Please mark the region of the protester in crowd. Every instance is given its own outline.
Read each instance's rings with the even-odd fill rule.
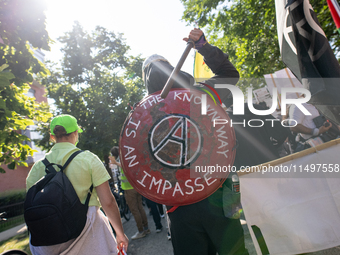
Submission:
[[[252,113],[248,108],[248,104],[244,104],[244,115],[233,115],[232,106],[228,108],[227,113],[234,123],[247,123],[251,120],[258,119],[265,123],[261,126],[239,125],[233,125],[235,132],[238,146],[236,149],[236,155],[234,164],[238,170],[242,166],[252,166],[257,165],[274,160],[280,157],[279,149],[289,136],[289,130],[278,121],[274,121],[275,119],[271,114],[259,116]]]
[[[290,126],[291,131],[297,134],[297,144],[294,152],[298,152],[307,148],[311,147],[307,140],[317,137],[325,133],[332,128],[332,123],[326,122],[321,121],[320,125],[317,128],[316,124],[321,117],[319,112],[316,107],[312,105],[307,103],[303,103],[302,106],[312,115],[305,115],[296,105],[292,105],[289,112]],[[301,97],[305,97],[302,94]]]
[[[67,167],[65,173],[72,184],[81,202],[84,204],[91,184],[94,188],[89,203],[86,225],[80,235],[75,239],[60,244],[49,246],[34,246],[30,244],[32,254],[46,255],[69,254],[117,254],[117,245],[122,246],[127,250],[128,246],[128,239],[124,233],[119,211],[116,201],[111,192],[108,181],[110,177],[100,159],[94,154],[89,151],[84,151],[76,156]],[[62,165],[66,162],[70,155],[79,149],[75,146],[78,142],[78,133],[82,133],[82,129],[78,126],[77,121],[73,116],[64,114],[53,118],[50,127],[51,137],[56,143],[46,155],[46,159],[50,162]],[[35,163],[28,175],[26,182],[27,190],[45,175],[45,166],[41,160]],[[113,234],[108,219],[117,234],[115,238]],[[107,217],[101,212],[100,207],[102,207]]]
[[[159,213],[160,213],[161,218],[164,218],[165,217],[163,205],[158,203],[156,203],[158,208]]]
[[[148,226],[148,222],[147,218],[142,202],[142,197],[132,186],[128,181],[121,166],[119,158],[119,146],[114,146],[111,150],[112,157],[110,157],[111,163],[116,164],[120,169],[120,173],[121,187],[124,191],[124,196],[128,206],[131,212],[135,219],[138,230],[135,235],[132,236],[131,239],[139,239],[144,237],[151,232]]]
[[[163,206],[153,201],[146,198],[146,201],[147,205],[150,209],[150,214],[152,215],[154,223],[155,223],[156,228],[156,232],[159,233],[162,231],[163,227],[162,223],[161,222],[161,212],[158,210]],[[162,211],[163,213],[163,208]],[[164,213],[163,216],[164,218]]]
[[[105,154],[104,157],[104,165],[106,169],[110,176],[109,182],[110,186],[113,185],[114,181],[113,175],[112,172],[110,165],[110,162],[109,155]]]
[[[173,246],[175,255],[200,254],[231,254],[248,254],[244,241],[244,233],[239,219],[234,219],[225,217],[222,207],[222,196],[223,188],[220,188],[213,194],[204,200],[194,204],[179,207],[176,209],[169,207],[168,213],[170,220],[171,239]],[[239,73],[228,59],[228,55],[223,53],[220,49],[209,44],[205,39],[203,32],[198,29],[194,29],[190,33],[188,38],[184,38],[185,42],[191,39],[195,42],[195,47],[204,57],[204,61],[211,69],[216,76],[206,82],[212,85],[220,80],[217,78],[225,78],[223,84],[236,84],[239,77]],[[145,85],[149,94],[162,90],[165,84],[174,68],[164,57],[157,55],[152,55],[144,61],[142,69]],[[173,88],[188,88],[194,86],[194,80],[192,76],[184,72],[180,72],[176,78],[174,83]],[[225,89],[216,89],[222,101],[228,99],[229,91]]]
[[[282,124],[282,125],[286,126],[289,130],[288,137],[282,146],[283,149],[280,154],[280,157],[290,154],[294,153],[294,151],[296,147],[296,133],[291,131],[291,130],[289,127],[289,112],[291,105],[292,104],[287,104],[286,107],[286,114],[284,115],[278,115],[282,117],[280,118],[279,118]],[[281,111],[280,112],[281,114]]]
[[[261,144],[268,140],[268,143],[262,147],[268,148],[267,153],[270,157],[268,158],[267,162],[278,157],[282,157],[286,156],[291,153],[289,145],[289,138],[292,134],[289,128],[289,124],[282,125],[281,122],[288,118],[287,114],[283,116],[281,114],[281,110],[277,109],[273,114],[259,116],[252,113],[250,111],[247,104],[244,105],[245,113],[243,116],[234,116],[231,109],[227,110],[229,116],[235,121],[246,121],[246,123],[251,120],[257,119],[262,121],[265,124],[259,128],[255,127],[251,127],[253,133],[248,135],[252,135],[256,137],[255,132],[257,128],[260,132],[265,131],[260,137],[262,138],[256,143]],[[253,104],[253,107],[258,110],[266,110],[270,108],[263,102],[259,104]],[[249,129],[250,127],[242,127],[243,131]],[[239,127],[234,126],[235,129]],[[281,120],[279,122],[275,120]]]

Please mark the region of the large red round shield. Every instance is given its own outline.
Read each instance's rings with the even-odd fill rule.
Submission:
[[[172,89],[165,99],[160,98],[160,92],[149,95],[137,104],[126,120],[122,129],[120,140],[120,157],[123,170],[130,184],[141,194],[151,200],[161,204],[180,206],[195,203],[202,200],[210,195],[219,188],[227,177],[234,162],[236,141],[234,131],[231,125],[230,120],[225,110],[208,95],[199,90],[193,89]]]

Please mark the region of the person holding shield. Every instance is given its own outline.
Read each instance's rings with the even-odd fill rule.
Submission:
[[[223,210],[223,188],[220,188],[207,198],[199,202],[193,204],[176,207],[168,207],[168,214],[170,221],[171,239],[175,255],[200,254],[233,254],[248,254],[244,240],[244,233],[237,212],[233,211],[234,206],[230,205],[231,211],[227,212],[228,218]],[[194,28],[190,33],[188,37],[183,39],[187,42],[191,40],[195,42],[195,48],[199,53],[203,55],[205,62],[216,76],[204,81],[212,86],[222,79],[225,83],[235,85],[239,78],[239,73],[230,61],[228,55],[224,53],[218,48],[209,44],[206,40],[202,30]],[[149,57],[144,61],[142,69],[144,83],[149,94],[162,90],[174,68],[165,58],[156,54]],[[180,71],[174,79],[174,83],[172,88],[193,88],[195,82],[193,77],[190,74]],[[230,93],[229,90],[223,89],[215,89],[224,103],[231,100],[228,97]]]

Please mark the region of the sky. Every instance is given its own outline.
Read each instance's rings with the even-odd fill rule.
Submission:
[[[184,10],[183,4],[178,0],[169,0],[165,1],[157,0],[54,0],[45,0],[47,5],[46,18],[46,27],[50,37],[56,43],[51,46],[51,52],[45,52],[45,60],[51,60],[57,62],[63,57],[60,51],[61,44],[57,43],[57,38],[66,32],[71,31],[75,20],[79,21],[85,31],[90,32],[98,25],[116,33],[122,33],[126,43],[131,49],[129,54],[134,56],[141,54],[143,58],[154,54],[158,54],[164,56],[175,67],[187,45],[182,38],[187,37],[193,26],[188,26],[186,22],[181,20]],[[181,69],[191,74],[193,73],[193,66],[194,50],[192,49]]]

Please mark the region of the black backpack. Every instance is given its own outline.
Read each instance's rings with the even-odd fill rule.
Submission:
[[[62,166],[54,163],[50,163],[46,158],[42,161],[45,165],[45,169],[46,175],[38,181],[28,190],[24,204],[24,216],[26,224],[31,235],[31,244],[34,246],[46,246],[60,244],[68,241],[79,236],[83,229],[86,223],[87,217],[88,206],[93,186],[91,186],[85,204],[81,203],[70,181],[64,173],[65,169],[75,156],[83,151],[79,150],[72,154],[65,164]],[[59,166],[60,170],[59,173],[54,169],[53,165]]]

